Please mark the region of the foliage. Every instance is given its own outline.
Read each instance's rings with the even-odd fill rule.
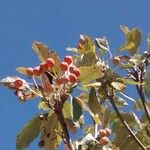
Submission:
[[[72,52],[72,56],[65,56],[63,61],[61,60],[56,52],[50,50],[45,44],[35,41],[32,44],[32,48],[38,56],[41,63],[34,67],[19,67],[15,70],[29,78],[30,82],[21,78],[13,76],[7,77],[1,80],[0,84],[14,91],[20,102],[28,102],[29,98],[34,100],[35,97],[39,97],[39,103],[38,107],[41,111],[41,113],[31,119],[28,124],[24,126],[17,136],[16,143],[16,148],[19,150],[27,148],[30,144],[35,139],[40,135],[39,147],[48,150],[55,150],[63,141],[65,150],[129,150],[134,149],[141,150],[146,150],[150,149],[150,104],[149,100],[150,92],[150,73],[148,70],[150,63],[150,35],[148,35],[147,44],[147,51],[142,52],[139,51],[142,37],[140,29],[134,28],[130,30],[127,26],[120,26],[125,35],[125,44],[119,48],[119,52],[126,50],[130,53],[129,54],[114,56],[112,54],[106,37],[100,37],[93,39],[86,35],[80,35],[80,38],[76,48],[67,48],[68,51]],[[73,134],[76,134],[79,129],[83,131],[83,136],[71,141]],[[130,93],[130,89],[137,91],[139,98],[136,100],[134,96]],[[87,123],[86,117],[88,113],[92,121]]]

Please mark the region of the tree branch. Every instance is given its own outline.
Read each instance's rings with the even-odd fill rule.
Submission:
[[[109,100],[113,107],[117,115],[121,122],[124,126],[135,141],[141,148],[142,150],[146,150],[145,146],[144,146],[133,132],[127,123],[122,117],[115,103],[113,97],[114,99],[113,92],[113,88],[112,91],[112,95],[109,95],[109,93],[107,89],[108,88],[105,88],[106,94],[109,99]]]

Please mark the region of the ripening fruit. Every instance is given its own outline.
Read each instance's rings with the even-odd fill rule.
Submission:
[[[69,80],[72,84],[73,83],[77,82],[77,76],[75,74],[71,73],[69,75]]]
[[[64,60],[67,64],[68,63],[69,66],[73,61],[73,60],[72,56],[65,56]]]
[[[119,65],[121,61],[121,59],[117,56],[115,56],[112,60],[113,64],[115,65]]]
[[[33,71],[33,75],[38,76],[42,74],[42,72],[40,68],[40,66],[38,66],[34,68]]]
[[[44,62],[40,64],[40,68],[43,73],[45,71],[48,70],[49,65],[45,62]]]
[[[107,131],[106,133],[105,129],[101,129],[99,132],[100,137],[104,137],[107,136]]]
[[[73,73],[73,71],[76,67],[71,65],[69,68],[69,72],[72,73]]]
[[[46,61],[46,64],[49,66],[47,67],[53,68],[55,66],[55,62],[52,58],[48,58]]]
[[[68,69],[68,63],[64,62],[63,61],[60,65],[60,69],[63,71],[67,71]]]
[[[57,78],[56,81],[55,81],[57,85],[59,85],[63,84],[63,80],[61,76],[60,78]]]
[[[109,138],[105,136],[100,139],[100,144],[105,145],[107,145],[109,142]]]
[[[40,142],[39,140],[38,146],[41,148],[45,146],[45,142],[46,141],[42,140]]]
[[[110,136],[111,132],[111,129],[107,128],[105,128],[105,130],[107,134],[107,136]]]
[[[73,73],[78,77],[79,77],[81,73],[79,68],[74,68],[72,73]]]
[[[18,89],[22,86],[23,86],[23,81],[19,79],[17,80],[15,80],[14,83],[14,87]]]
[[[70,80],[69,77],[66,77],[62,78],[62,80],[63,84],[67,84]]]
[[[33,74],[33,68],[26,68],[26,73],[28,76],[32,76]]]

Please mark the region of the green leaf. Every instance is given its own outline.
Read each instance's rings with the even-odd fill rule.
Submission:
[[[82,86],[84,88],[95,87],[95,88],[101,86],[101,83],[99,82],[93,82],[95,83],[85,84]]]
[[[25,125],[22,129],[17,136],[16,141],[16,146],[17,150],[25,149],[26,147],[30,145],[30,143],[32,143],[35,138],[37,138],[41,130],[41,121],[39,117],[40,116],[36,116],[28,122],[29,123]]]
[[[90,66],[95,65],[98,60],[98,58],[95,53],[96,52],[91,51],[87,51],[86,53],[79,56],[77,60],[75,65],[78,67],[86,66]]]
[[[83,111],[82,113],[82,109],[80,105],[77,101],[75,97],[73,97],[72,103],[73,107],[72,105],[73,109],[73,119],[75,122],[79,120],[82,115]]]
[[[88,104],[91,110],[94,114],[99,114],[101,109],[100,107],[100,103],[99,103],[96,95],[96,91],[94,87],[92,87],[90,91]]]
[[[64,104],[63,108],[62,112],[63,111],[64,118],[72,118],[72,106],[71,105],[67,100]]]
[[[111,84],[115,89],[119,91],[123,91],[125,88],[125,84],[118,82],[112,82]]]
[[[79,68],[81,72],[81,74],[79,78],[79,79],[82,83],[86,84],[90,82],[99,78],[103,77],[104,73],[103,74],[103,69],[102,65],[98,65],[98,67],[96,64],[95,66],[81,67]]]
[[[115,104],[119,107],[123,107],[128,105],[128,104],[125,100],[120,97],[118,97],[114,98],[114,100]]]
[[[145,80],[144,91],[147,96],[150,97],[150,72],[147,72],[146,75]]]
[[[139,99],[140,100],[136,100],[134,105],[134,109],[138,110],[139,111],[143,111],[143,106],[141,100]],[[146,104],[148,108],[149,110],[150,108],[150,102],[147,101]]]
[[[124,46],[119,49],[120,51],[127,50],[128,50],[131,55],[134,55],[137,51],[140,45],[142,36],[141,35],[141,31],[137,28],[135,28],[129,31],[126,31],[128,30],[124,28],[123,31],[125,33],[126,39]]]
[[[48,57],[48,51],[49,51],[48,47],[40,42],[36,41],[33,41],[32,45],[32,49],[36,52],[39,57],[39,58],[42,62],[46,60]]]

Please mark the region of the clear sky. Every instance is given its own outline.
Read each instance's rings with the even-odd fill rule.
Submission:
[[[0,0],[0,78],[10,75],[18,75],[15,70],[16,67],[21,66],[33,66],[38,64],[39,62],[36,56],[32,51],[31,46],[32,40],[37,40],[43,42],[49,46],[49,48],[55,49],[60,55],[62,58],[66,53],[65,48],[69,46],[74,47],[78,39],[80,34],[85,34],[90,35],[93,37],[101,37],[106,36],[110,43],[110,47],[114,54],[116,53],[116,49],[123,43],[123,34],[120,30],[120,25],[126,25],[130,27],[139,27],[143,33],[143,39],[145,40],[147,34],[150,30],[150,0]],[[17,133],[23,126],[34,114],[38,113],[37,106],[37,101],[31,101],[23,104],[17,101],[17,99],[12,92],[4,88],[0,88],[0,113],[1,117],[0,126],[0,150],[15,150],[15,139]],[[38,150],[37,143],[35,141],[27,150]],[[145,49],[147,43],[143,42],[144,47]]]

